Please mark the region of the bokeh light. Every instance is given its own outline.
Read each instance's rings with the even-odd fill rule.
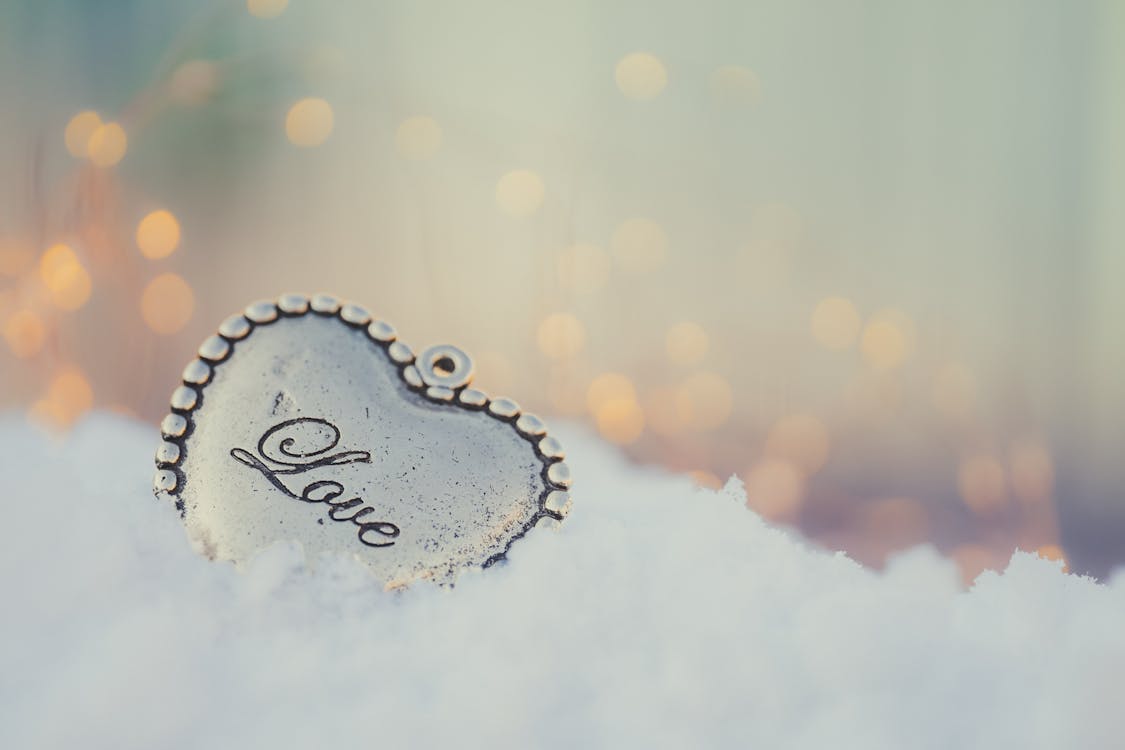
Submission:
[[[77,367],[69,367],[64,369],[52,378],[47,393],[47,401],[56,407],[55,414],[60,415],[65,422],[70,422],[76,419],[91,408],[94,402],[93,390],[85,375]]]
[[[637,401],[637,395],[635,387],[631,380],[623,374],[615,372],[606,372],[595,377],[588,386],[586,392],[586,405],[592,414],[596,414],[608,403],[616,401]]]
[[[88,145],[93,134],[103,123],[97,112],[86,110],[75,115],[67,124],[64,135],[65,144],[69,153],[76,158],[86,158],[89,154]]]
[[[667,72],[663,63],[651,53],[637,52],[623,57],[617,64],[615,70],[615,80],[620,91],[628,98],[640,101],[651,100],[663,91],[667,83]]]
[[[137,13],[130,4],[99,5],[97,25],[50,10],[0,12],[10,103],[0,174],[0,353],[7,406],[33,409],[46,424],[66,426],[74,412],[49,396],[51,379],[75,366],[104,405],[120,400],[146,420],[166,408],[166,387],[206,327],[252,299],[285,290],[335,293],[371,306],[413,343],[462,342],[473,352],[479,386],[545,416],[585,422],[637,461],[659,463],[710,487],[733,472],[756,478],[756,502],[823,543],[875,565],[917,539],[954,553],[966,574],[1003,566],[1013,549],[1059,548],[1077,569],[1101,575],[1125,560],[1113,492],[1118,486],[1120,309],[1117,215],[1106,161],[1090,160],[1089,134],[1071,128],[1074,111],[1108,100],[1106,91],[1060,85],[1090,64],[1081,43],[968,49],[964,63],[979,74],[925,87],[936,117],[880,118],[866,113],[916,112],[917,77],[855,75],[885,68],[887,50],[843,45],[844,34],[818,36],[818,47],[841,75],[809,77],[809,59],[760,42],[699,44],[702,13],[658,14],[605,4],[594,14],[608,32],[589,39],[585,22],[552,24],[546,37],[487,15],[436,14],[409,2],[393,9],[250,0],[216,12]],[[942,69],[938,44],[925,47],[912,70]],[[906,13],[864,20],[912,35]],[[965,180],[957,168],[968,153],[988,180]],[[43,43],[44,32],[76,40],[70,22],[83,27],[83,44]],[[1033,124],[1008,139],[1012,121]],[[799,29],[783,10],[772,21]],[[769,37],[770,23],[743,29]]]
[[[151,259],[157,259],[166,257],[174,252],[179,244],[181,236],[181,229],[178,221],[172,213],[166,210],[160,209],[151,212],[144,216],[138,224],[135,235],[137,245],[144,257]]]
[[[192,318],[195,305],[194,294],[189,284],[180,276],[174,273],[163,273],[150,281],[143,290],[140,302],[140,309],[143,320],[150,329],[158,334],[169,335],[176,333],[183,329]]]
[[[334,113],[330,104],[322,98],[309,97],[297,101],[288,111],[285,121],[285,129],[288,140],[295,146],[307,148],[319,146],[327,140],[334,127]]]
[[[507,214],[518,217],[526,217],[535,214],[543,204],[545,193],[545,186],[541,177],[531,170],[520,169],[507,172],[498,180],[495,191],[495,199],[500,209]]]
[[[624,445],[634,442],[642,433],[644,429],[644,413],[635,400],[627,398],[614,398],[601,403],[595,413],[596,423],[600,434],[606,439],[613,443]]]
[[[42,349],[46,335],[46,327],[39,315],[29,309],[22,309],[10,315],[4,323],[3,334],[8,347],[14,356],[21,359],[33,357]]]
[[[586,338],[585,327],[574,315],[567,313],[555,313],[547,316],[540,324],[537,333],[537,340],[541,352],[552,359],[568,359],[579,353],[584,347]]]
[[[1062,562],[1064,570],[1069,570],[1069,564],[1065,552],[1062,547],[1056,544],[1047,544],[1038,547],[1036,551],[1037,555],[1048,560]]]
[[[115,122],[108,122],[96,127],[90,135],[87,144],[87,154],[91,162],[98,167],[110,167],[119,163],[126,153],[128,145],[128,139],[125,131],[121,125]]]
[[[60,309],[68,311],[77,310],[87,302],[91,294],[92,282],[88,273],[76,254],[68,245],[60,243],[51,246],[41,256],[39,265],[40,277],[50,294],[52,302]]]
[[[706,470],[699,469],[688,472],[694,483],[700,487],[713,490],[720,490],[724,485],[723,481],[718,475]]]
[[[747,472],[744,477],[748,506],[770,521],[792,521],[800,507],[803,500],[805,489],[805,481],[800,471],[792,464],[781,459],[766,458],[753,465]]]
[[[871,317],[864,328],[860,344],[863,357],[870,366],[877,370],[885,370],[897,367],[903,364],[913,351],[914,345],[913,325],[907,316],[897,310],[882,310]]]

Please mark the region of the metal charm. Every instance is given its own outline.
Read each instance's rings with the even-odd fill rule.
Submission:
[[[388,323],[374,319],[366,309],[331,296],[288,294],[273,302],[257,302],[224,322],[187,366],[161,426],[163,441],[156,453],[155,494],[174,501],[195,544],[207,557],[240,562],[276,540],[298,540],[309,554],[345,551],[356,555],[390,588],[423,578],[449,584],[463,568],[486,567],[503,558],[512,543],[538,524],[557,525],[570,510],[570,476],[559,441],[547,435],[543,422],[508,399],[494,399],[471,387],[472,360],[456,346],[433,346],[416,357]]]

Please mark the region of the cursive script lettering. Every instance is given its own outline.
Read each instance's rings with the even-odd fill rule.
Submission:
[[[303,417],[282,422],[266,431],[257,443],[257,456],[242,448],[231,448],[230,455],[238,461],[259,471],[272,484],[290,498],[307,503],[323,503],[329,506],[328,516],[332,521],[354,523],[358,528],[357,537],[366,547],[390,547],[401,531],[396,525],[387,521],[366,520],[375,510],[357,497],[342,499],[347,492],[341,483],[331,480],[309,482],[297,495],[282,481],[281,476],[301,474],[320,467],[372,461],[368,451],[345,451],[330,453],[339,443],[340,431],[336,426],[321,418]]]

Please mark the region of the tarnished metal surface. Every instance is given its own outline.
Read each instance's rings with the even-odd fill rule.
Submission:
[[[541,521],[554,526],[569,511],[569,476],[558,441],[546,435],[543,422],[508,399],[491,399],[480,390],[468,389],[473,365],[467,354],[449,345],[430,347],[417,359],[386,322],[374,320],[365,308],[325,295],[289,295],[272,302],[252,303],[243,314],[229,319],[203,345],[172,396],[172,412],[162,423],[163,441],[157,451],[156,493],[173,499],[196,546],[209,557],[240,562],[276,540],[297,540],[312,558],[325,551],[357,555],[389,587],[424,578],[450,583],[462,568],[486,566],[502,558],[509,546]]]

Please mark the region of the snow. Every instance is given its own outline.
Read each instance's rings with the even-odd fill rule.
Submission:
[[[296,546],[276,545],[242,568],[206,561],[192,552],[176,514],[149,494],[156,429],[109,415],[94,415],[63,439],[52,439],[13,415],[0,420],[0,470],[7,504],[0,567],[5,602],[0,647],[0,746],[50,748],[425,746],[494,747],[676,747],[897,748],[1120,747],[1125,727],[1117,692],[1125,666],[1125,576],[1103,583],[1064,574],[1055,563],[1017,552],[1004,574],[986,573],[966,592],[952,563],[926,548],[910,551],[879,574],[769,526],[747,509],[737,481],[718,492],[694,488],[688,479],[630,466],[610,448],[575,428],[559,430],[577,478],[573,514],[558,532],[539,530],[514,546],[507,565],[464,576],[453,590],[426,585],[387,594],[353,560],[326,557],[307,564]]]

